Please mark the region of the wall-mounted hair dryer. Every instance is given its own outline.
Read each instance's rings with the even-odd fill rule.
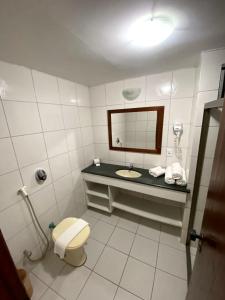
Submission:
[[[181,160],[182,158],[182,150],[180,146],[180,143],[181,137],[183,133],[183,124],[181,123],[175,122],[173,126],[173,131],[175,136],[174,140],[175,148],[175,153],[177,157],[177,158]]]
[[[183,132],[183,124],[181,123],[176,122],[176,124],[175,122],[173,126],[173,130],[176,140],[177,138],[179,143],[180,141],[180,139]]]

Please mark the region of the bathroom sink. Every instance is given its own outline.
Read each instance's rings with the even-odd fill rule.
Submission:
[[[114,172],[118,175],[122,177],[131,178],[137,178],[142,176],[142,174],[136,171],[132,170],[117,170],[119,171]]]

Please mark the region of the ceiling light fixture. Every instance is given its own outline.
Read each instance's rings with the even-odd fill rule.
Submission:
[[[154,46],[159,44],[165,40],[173,33],[174,29],[174,25],[172,21],[167,17],[155,17],[145,16],[140,19],[133,24],[130,29],[129,36],[130,41],[135,45],[139,47],[149,47]]]

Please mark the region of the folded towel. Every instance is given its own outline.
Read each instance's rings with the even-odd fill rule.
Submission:
[[[159,166],[158,167],[150,168],[149,171],[150,175],[152,175],[154,177],[158,177],[164,174],[165,174],[165,168],[163,168]]]
[[[182,179],[182,173],[183,175],[182,168],[179,162],[174,162],[176,163],[173,163],[171,167],[172,169],[172,177],[175,181],[176,180]]]
[[[186,174],[184,169],[182,167],[182,179],[180,179],[176,180],[176,184],[182,186],[186,186],[187,184]]]
[[[63,259],[65,255],[65,251],[67,246],[73,239],[75,237],[89,224],[87,222],[81,219],[78,219],[77,221],[68,228],[59,236],[55,242],[54,249],[54,253],[59,255],[60,258]]]
[[[175,184],[175,181],[172,177],[172,170],[171,166],[169,166],[166,168],[165,175],[165,182],[168,184]]]

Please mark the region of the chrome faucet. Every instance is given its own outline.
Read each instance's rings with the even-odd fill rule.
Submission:
[[[133,163],[129,163],[128,167],[129,171],[133,170],[134,166],[133,167]]]

